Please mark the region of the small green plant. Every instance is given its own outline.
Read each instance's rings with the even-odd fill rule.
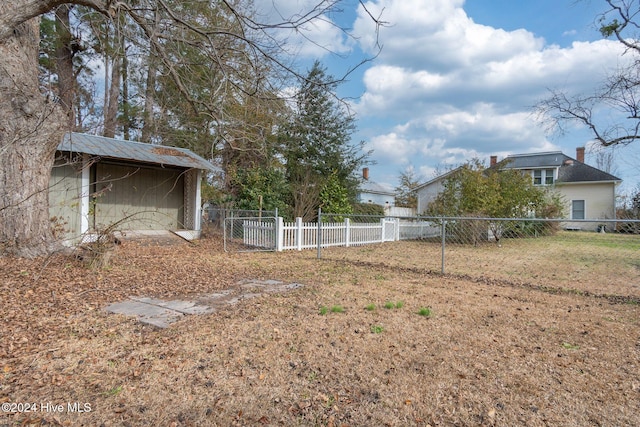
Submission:
[[[344,308],[342,306],[338,305],[335,305],[331,307],[331,312],[336,313],[342,313],[344,312]]]
[[[372,333],[377,334],[383,333],[384,329],[382,326],[378,325],[371,325],[370,329]]]
[[[399,309],[400,309],[404,306],[404,302],[402,301],[398,301],[396,304],[396,308]]]
[[[432,310],[428,307],[423,307],[419,309],[418,314],[425,317],[431,317],[432,313]]]
[[[331,395],[328,399],[326,403],[326,407],[329,408],[333,407],[333,406],[335,402],[335,396]]]
[[[395,308],[395,304],[393,302],[389,301],[385,303],[384,307],[387,309],[391,309]]]
[[[372,304],[369,304],[364,308],[368,311],[374,311],[376,307],[375,304],[371,303]]]
[[[319,310],[319,314],[322,315],[326,315],[328,312],[328,308],[326,306],[322,306]]]
[[[110,396],[115,396],[122,392],[123,388],[122,386],[117,386],[109,390],[105,393],[105,395]]]
[[[563,344],[562,342],[562,347],[568,350],[576,350],[580,348],[578,345],[575,345],[565,342]]]

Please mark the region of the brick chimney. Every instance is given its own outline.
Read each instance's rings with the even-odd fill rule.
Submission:
[[[497,163],[497,156],[493,155],[491,156],[490,157],[490,167],[493,166],[495,166]]]
[[[368,180],[369,178],[369,168],[366,167],[362,169],[362,175],[364,180]]]
[[[581,163],[584,163],[585,151],[585,147],[577,147],[576,150],[576,160]]]

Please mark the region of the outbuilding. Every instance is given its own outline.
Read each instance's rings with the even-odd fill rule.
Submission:
[[[221,169],[187,149],[128,141],[77,133],[67,133],[58,147],[51,177],[49,195],[49,211],[55,228],[66,243],[73,244],[107,229],[122,232],[133,231],[146,232],[171,230],[187,238],[199,238],[201,226],[201,184],[204,173],[218,173]]]

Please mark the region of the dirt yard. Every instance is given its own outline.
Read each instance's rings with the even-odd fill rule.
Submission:
[[[324,250],[320,261],[314,251],[275,253],[223,253],[221,242],[213,237],[192,245],[185,243],[163,247],[126,242],[117,248],[106,267],[93,271],[75,259],[59,257],[29,261],[0,257],[2,316],[0,349],[2,425],[171,426],[280,426],[640,426],[640,252],[635,244],[594,244],[576,255],[575,243],[534,246],[540,243],[520,241],[498,246],[448,248],[447,275],[440,275],[440,247],[419,242],[397,242],[373,246]],[[107,314],[103,307],[131,296],[166,298],[197,296],[225,289],[242,279],[272,279],[304,284],[304,288],[248,300],[208,315],[189,316],[165,329],[146,326],[127,316]]]

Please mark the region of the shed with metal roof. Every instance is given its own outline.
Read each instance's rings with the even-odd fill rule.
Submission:
[[[169,230],[181,233],[185,237],[195,238],[199,236],[201,222],[200,193],[203,173],[220,172],[219,168],[191,151],[183,148],[156,145],[77,133],[67,133],[59,145],[52,173],[49,196],[50,202],[50,215],[57,225],[57,229],[63,233],[67,242],[74,243],[107,229],[122,231]]]

